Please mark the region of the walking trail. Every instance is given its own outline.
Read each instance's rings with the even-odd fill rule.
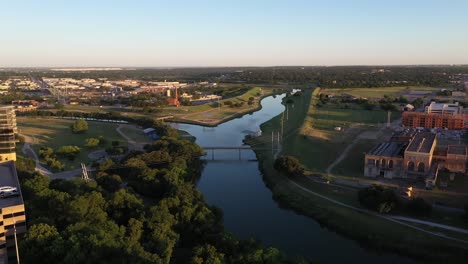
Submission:
[[[455,238],[438,232],[434,232],[430,231],[402,222],[403,221],[416,223],[428,225],[432,227],[435,227],[452,231],[465,234],[468,234],[468,230],[463,229],[451,226],[421,220],[412,218],[398,216],[386,215],[378,214],[368,210],[349,205],[331,198],[325,196],[310,190],[295,182],[289,179],[288,180],[289,182],[300,189],[308,193],[326,200],[333,203],[347,208],[352,210],[370,215],[390,221],[413,229],[432,235],[450,240],[457,242],[460,242],[464,244],[468,244],[468,241],[466,240]]]

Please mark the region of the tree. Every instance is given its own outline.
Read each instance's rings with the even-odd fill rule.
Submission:
[[[20,247],[28,250],[21,250],[21,254],[22,260],[26,263],[36,263],[39,261],[42,263],[57,263],[57,259],[62,259],[63,257],[62,253],[66,251],[63,239],[61,237],[56,227],[47,224],[41,223],[30,226],[23,240],[21,240]]]
[[[275,160],[274,167],[277,170],[292,176],[296,176],[301,175],[304,173],[304,169],[302,165],[300,163],[295,157],[289,156],[285,155],[287,156],[281,156]]]
[[[89,138],[85,140],[85,147],[92,148],[96,147],[100,144],[100,140],[97,138]]]
[[[72,131],[72,132],[77,134],[79,133],[83,133],[87,131],[88,129],[88,125],[87,121],[83,119],[78,119],[80,120],[76,120],[71,127]]]
[[[196,264],[219,264],[224,263],[224,254],[217,252],[216,248],[213,246],[208,244],[206,245],[200,246],[195,248],[191,262],[191,263]]]
[[[399,203],[395,192],[391,189],[378,185],[372,185],[362,189],[358,193],[358,199],[361,204],[368,209],[376,211],[380,213],[388,213],[397,207]]]
[[[68,145],[67,146],[63,146],[61,147],[57,150],[57,154],[64,156],[71,160],[73,160],[78,153],[80,152],[80,148],[78,146]]]
[[[418,108],[424,104],[424,101],[420,98],[415,99],[414,102],[413,100],[411,104],[416,108]]]

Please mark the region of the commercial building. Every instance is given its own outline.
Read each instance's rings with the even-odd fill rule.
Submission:
[[[18,196],[6,197],[0,198],[0,263],[16,263],[16,246],[19,239],[23,236],[26,231],[26,224],[25,209],[14,161],[8,161],[0,163],[0,186],[10,186],[18,189]]]
[[[431,102],[431,104],[425,107],[425,112],[403,112],[402,117],[402,124],[407,127],[421,127],[430,129],[431,128],[444,128],[454,130],[468,128],[468,114],[463,114],[463,107],[458,104],[458,102],[454,104],[439,103]]]
[[[25,209],[15,165],[16,155],[15,142],[15,135],[17,132],[15,111],[13,106],[0,107],[0,187],[9,187],[17,190],[17,193],[0,193],[0,263],[16,263],[16,253],[17,241],[26,231],[26,226]]]
[[[442,114],[434,113],[412,112],[403,112],[402,117],[402,124],[407,127],[421,127],[430,129],[431,128],[444,128],[452,130],[455,130],[468,128],[468,114]]]
[[[0,162],[12,160],[16,160],[16,142],[15,135],[17,132],[15,109],[13,106],[4,106],[0,108]]]

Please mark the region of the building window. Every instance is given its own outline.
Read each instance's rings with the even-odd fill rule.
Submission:
[[[422,162],[421,161],[418,165],[418,172],[424,172],[425,170],[425,164]]]
[[[381,161],[382,165],[382,168],[385,168],[386,166],[386,160],[382,159],[382,163]]]
[[[380,161],[378,160],[376,160],[376,167],[379,168],[380,166]]]
[[[408,170],[409,171],[414,171],[415,167],[415,165],[413,161],[409,161],[408,164],[408,168],[407,166]]]
[[[394,164],[393,160],[390,160],[388,164],[388,168],[392,169]]]

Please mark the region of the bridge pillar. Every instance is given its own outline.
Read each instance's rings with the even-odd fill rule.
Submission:
[[[215,150],[213,148],[212,150],[212,160],[214,160],[214,154]]]
[[[241,160],[241,149],[240,148],[238,149],[239,153],[239,160]]]

